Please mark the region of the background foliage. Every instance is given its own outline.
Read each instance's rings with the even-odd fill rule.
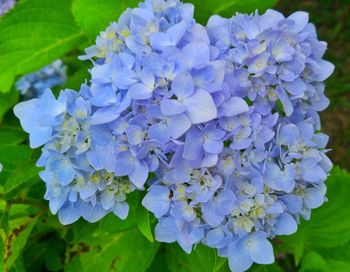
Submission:
[[[77,88],[88,76],[89,63],[76,60],[84,48],[93,43],[97,34],[128,7],[137,6],[137,0],[44,0],[21,0],[12,11],[0,19],[0,162],[5,166],[0,176],[0,250],[3,256],[0,260],[0,271],[96,271],[203,272],[229,272],[226,260],[217,256],[216,251],[200,245],[189,256],[176,245],[160,244],[154,241],[152,233],[155,221],[148,212],[137,204],[142,195],[134,193],[129,217],[124,222],[110,214],[98,223],[90,224],[82,220],[70,226],[62,226],[48,210],[47,203],[43,200],[44,186],[39,179],[35,163],[40,152],[29,149],[27,136],[21,129],[11,110],[12,106],[20,99],[12,84],[19,76],[36,70],[58,58],[63,58],[68,67],[68,80],[63,88]],[[331,108],[322,115],[325,132],[331,135],[332,160],[337,164],[327,182],[329,202],[313,212],[311,222],[301,222],[298,233],[288,237],[278,237],[274,240],[277,263],[269,266],[254,266],[251,271],[350,271],[350,203],[348,199],[350,191],[350,176],[345,169],[350,170],[350,83],[348,75],[350,71],[350,22],[347,18],[350,12],[350,5],[347,0],[326,0],[321,2],[316,0],[298,1],[281,1],[276,5],[277,0],[204,0],[188,0],[196,5],[196,19],[203,24],[212,13],[219,13],[227,17],[237,11],[251,12],[257,9],[262,12],[267,8],[273,6],[287,14],[300,9],[309,11],[319,30],[320,39],[329,41],[328,59],[335,63],[337,67],[335,74],[328,82],[328,94],[331,98]]]

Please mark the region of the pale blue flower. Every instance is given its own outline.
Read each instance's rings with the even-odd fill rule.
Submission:
[[[239,272],[248,270],[253,263],[254,262],[260,264],[270,264],[274,262],[274,258],[273,249],[271,243],[267,239],[266,233],[262,232],[255,232],[255,233],[245,236],[241,238],[236,242],[229,246],[228,253],[228,257],[229,263],[231,270]]]

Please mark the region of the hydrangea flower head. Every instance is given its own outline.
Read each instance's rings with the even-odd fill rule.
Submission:
[[[103,140],[107,140],[111,136],[99,127],[91,127],[90,122],[92,111],[91,103],[84,95],[89,91],[87,86],[83,85],[79,93],[72,90],[63,90],[57,99],[48,88],[41,97],[20,103],[14,109],[15,115],[20,119],[22,127],[30,134],[30,142],[32,149],[44,145],[41,156],[37,164],[39,166],[44,166],[45,170],[40,173],[40,177],[46,184],[46,190],[45,199],[49,200],[50,209],[53,214],[57,213],[62,224],[70,224],[82,217],[90,222],[96,222],[108,213],[113,212],[122,219],[126,218],[128,211],[128,205],[125,201],[126,195],[134,190],[135,186],[125,179],[117,177],[114,172],[113,165],[117,163],[111,151],[111,144],[99,145]]]
[[[62,223],[69,224],[82,217],[93,223],[112,211],[123,220],[128,214],[127,194],[135,190],[146,190],[142,203],[158,220],[155,230],[156,240],[163,242],[177,242],[188,254],[198,242],[216,249],[220,256],[227,256],[232,271],[246,271],[253,263],[268,264],[274,261],[272,246],[268,238],[295,233],[300,216],[309,220],[312,209],[320,206],[325,200],[326,187],[324,183],[332,165],[326,154],[327,135],[321,133],[318,113],[328,105],[323,82],[333,72],[333,65],[322,59],[327,44],[318,41],[313,24],[308,23],[307,13],[298,12],[286,18],[276,11],[269,10],[264,14],[237,14],[230,19],[213,16],[205,28],[193,20],[193,6],[176,0],[147,0],[134,9],[128,9],[97,38],[95,45],[87,49],[82,59],[90,59],[93,63],[90,86],[83,85],[79,93],[69,90],[62,91],[57,100],[48,91],[39,99],[24,102],[15,107],[15,113],[28,133],[33,147],[45,144],[38,165],[45,166],[41,176],[47,187],[45,198],[49,200],[52,213],[57,212]],[[37,129],[46,132],[36,136]]]
[[[66,80],[66,67],[61,60],[56,60],[51,64],[46,66],[40,70],[36,72],[31,73],[22,77],[16,82],[16,86],[17,90],[21,93],[25,100],[32,98],[40,97],[46,89],[55,87],[63,84]]]

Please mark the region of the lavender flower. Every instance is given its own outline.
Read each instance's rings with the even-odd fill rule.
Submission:
[[[297,12],[287,18],[275,11],[269,10],[264,14],[236,15],[230,19],[213,16],[205,28],[193,20],[193,6],[176,0],[147,0],[134,9],[128,9],[97,38],[95,45],[87,49],[82,59],[90,59],[94,66],[91,70],[91,87],[83,86],[79,93],[70,90],[62,91],[57,100],[48,90],[41,98],[21,103],[15,107],[15,112],[25,130],[30,134],[31,147],[45,146],[38,164],[46,167],[41,176],[47,187],[45,198],[49,200],[52,212],[57,213],[62,224],[69,224],[82,217],[93,223],[111,211],[124,220],[128,213],[127,194],[135,190],[148,190],[141,204],[155,215],[158,221],[155,231],[156,240],[163,242],[177,242],[188,254],[198,242],[217,249],[220,256],[227,256],[232,271],[246,271],[253,263],[268,264],[274,261],[272,246],[268,240],[278,235],[290,235],[296,231],[300,216],[309,220],[312,209],[320,206],[325,200],[326,187],[324,183],[332,165],[326,154],[327,136],[321,133],[318,112],[327,108],[328,100],[324,95],[324,80],[333,72],[333,65],[322,59],[327,44],[317,40],[315,29],[304,12]]]

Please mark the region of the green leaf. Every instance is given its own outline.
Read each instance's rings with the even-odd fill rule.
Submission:
[[[31,155],[32,157],[33,152],[28,146],[24,145],[21,145],[17,146],[7,146],[1,147],[0,145],[0,162],[1,162],[3,166],[3,170],[0,174],[0,181],[4,182],[11,172],[16,169],[17,166],[21,163],[27,162],[31,160]]]
[[[154,240],[151,229],[150,220],[150,213],[141,205],[140,205],[137,211],[137,226],[138,228],[141,232],[150,242],[154,242]]]
[[[334,247],[335,248],[327,248],[319,250],[319,252],[322,256],[328,260],[329,259],[331,259],[341,261],[345,261],[349,263],[350,265],[350,243],[349,241],[346,245]]]
[[[0,131],[0,148],[2,148],[6,146],[15,146],[23,142],[28,137],[26,133],[21,129],[17,127],[7,126],[1,126]],[[1,97],[1,93],[0,95]]]
[[[211,272],[226,271],[226,269],[222,270],[224,268],[228,266],[225,258],[218,257],[216,251],[213,249],[201,244],[197,245],[195,249],[189,255],[181,248],[176,244],[172,244],[166,246],[167,252],[167,258],[170,272],[195,272],[199,271],[204,272]]]
[[[280,238],[285,242],[282,246],[282,250],[295,254],[297,264],[298,262],[305,252],[312,251],[318,252],[322,249],[330,248],[343,245],[350,241],[350,203],[349,199],[350,191],[350,174],[345,171],[337,167],[332,170],[331,174],[326,183],[327,187],[327,194],[328,202],[318,209],[313,211],[310,222],[302,221],[299,230],[296,234]]]
[[[147,270],[147,272],[170,272],[170,270],[168,268],[167,260],[166,255],[166,251],[165,244],[161,244],[154,259],[152,263]]]
[[[14,92],[8,93],[5,94],[0,92],[0,123],[4,114],[15,105],[18,100],[19,96],[19,93],[15,91]],[[0,137],[0,142],[1,140],[1,135]],[[0,58],[1,60],[1,56]]]
[[[91,0],[74,0],[72,8],[73,14],[78,24],[85,32],[86,36],[90,38],[90,40],[95,41],[97,35],[102,31],[113,21],[117,21],[120,14],[125,11],[129,7],[134,7],[138,4],[139,0],[105,0],[101,1]]]
[[[205,1],[205,3],[201,0],[186,0],[186,2],[190,2],[194,4],[195,8],[195,17],[197,21],[201,23],[206,24],[209,17],[215,14],[219,14],[228,18],[233,16],[236,12],[249,13],[253,12],[258,9],[260,13],[264,12],[267,9],[274,6],[278,0],[227,0]]]
[[[44,0],[32,0],[30,1],[20,1],[17,5],[4,19],[0,21],[0,72],[0,90],[5,92],[9,90],[16,75],[25,74],[39,69],[55,60],[79,45],[82,41],[84,34],[82,30],[77,26],[71,13],[71,0]]]
[[[16,219],[10,221],[10,230],[7,238],[5,242],[5,247],[4,258],[5,262],[4,265],[5,271],[8,271],[15,262],[17,258],[20,254],[25,245],[30,234],[38,219],[38,216],[34,217],[24,217]]]
[[[17,166],[15,170],[13,170],[6,181],[4,185],[4,191],[7,193],[16,189],[31,181],[32,181],[32,179],[36,177],[39,179],[38,172],[39,174],[40,169],[36,167],[34,162],[28,162],[30,163],[25,162],[27,163],[22,163]]]
[[[301,272],[307,272],[311,271],[320,272],[325,272],[329,271],[328,268],[327,263],[321,255],[314,251],[309,251],[303,258],[301,264]]]
[[[350,263],[348,262],[341,261],[337,260],[330,259],[328,260],[327,261],[329,271],[334,272],[343,272],[350,271]]]
[[[103,271],[132,272],[136,271],[141,272],[145,271],[150,266],[159,246],[157,243],[150,243],[136,228],[126,231],[117,233],[113,235],[108,235],[99,239],[91,239],[87,242],[83,241],[73,245],[69,250],[68,254],[69,260],[69,264],[66,271],[78,271],[74,268],[80,267],[80,271],[88,272]]]
[[[11,268],[10,272],[27,272],[27,270],[25,266],[23,258],[20,255],[16,260],[16,261]]]

